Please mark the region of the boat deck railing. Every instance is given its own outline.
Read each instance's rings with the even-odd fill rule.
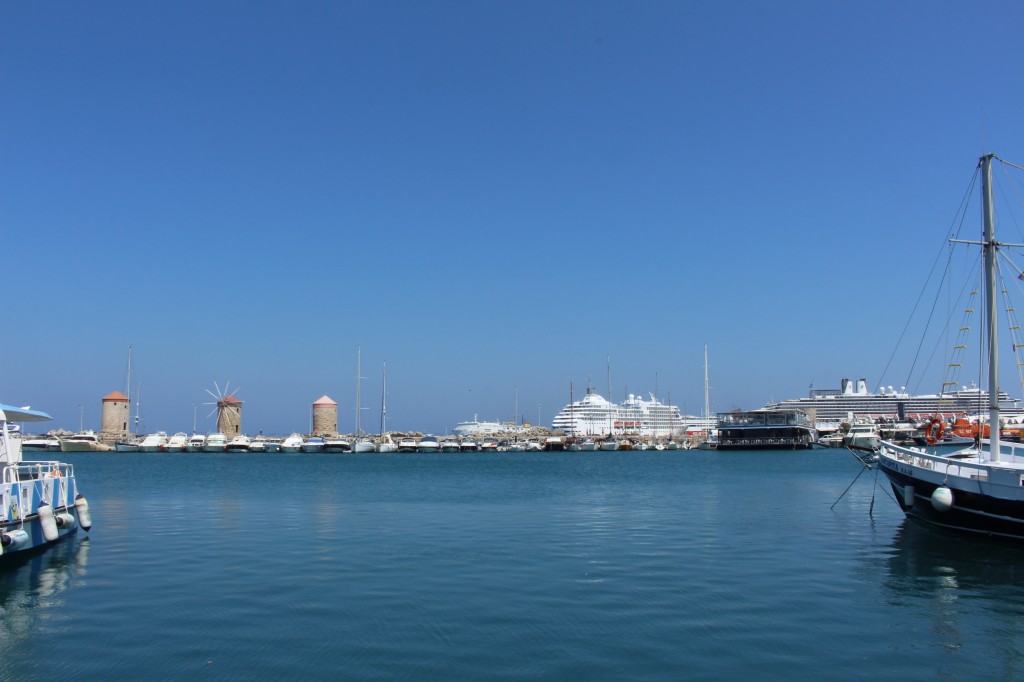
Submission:
[[[988,479],[993,465],[1000,466],[1010,465],[1024,468],[1024,457],[1021,453],[1021,448],[1002,447],[999,462],[978,461],[978,450],[972,448],[942,455],[929,453],[917,447],[904,447],[886,443],[881,447],[881,454],[908,465],[963,478]]]
[[[3,484],[13,484],[25,480],[40,479],[48,477],[55,478],[66,478],[74,476],[72,464],[56,461],[24,461],[19,463],[5,465],[3,471]]]

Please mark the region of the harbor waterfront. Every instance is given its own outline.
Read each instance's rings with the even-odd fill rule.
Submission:
[[[434,453],[327,457],[311,454],[68,453],[63,456],[87,476],[95,528],[0,573],[5,679],[140,679],[206,676],[221,680],[325,679],[852,680],[1015,679],[1024,664],[1017,624],[1024,615],[1023,548],[1010,542],[995,552],[982,541],[926,527],[903,515],[874,471],[867,471],[843,494],[863,465],[844,450],[775,452]]]

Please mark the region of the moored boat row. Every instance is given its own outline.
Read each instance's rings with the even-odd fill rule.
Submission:
[[[351,453],[355,454],[407,452],[431,453],[436,452],[503,452],[657,450],[691,449],[689,441],[678,443],[673,439],[643,439],[614,436],[573,438],[559,435],[525,438],[506,438],[488,437],[480,438],[448,436],[443,437],[406,435],[396,439],[388,433],[376,437],[364,436],[353,438],[342,436],[305,436],[295,433],[283,439],[239,435],[229,438],[222,433],[188,435],[180,432],[169,437],[164,431],[129,440],[119,441],[116,446],[102,445],[92,432],[60,439],[50,436],[26,439],[27,448],[52,448],[56,450],[67,448],[71,451],[107,451],[153,453],[238,453],[243,452],[300,453]]]

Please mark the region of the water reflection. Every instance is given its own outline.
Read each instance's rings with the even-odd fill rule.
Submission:
[[[905,654],[916,650],[923,644],[941,654],[930,659],[938,676],[953,676],[981,660],[987,660],[991,670],[1000,670],[1006,679],[1017,679],[1024,662],[1019,644],[1024,613],[1024,547],[1011,541],[964,534],[930,526],[907,518],[893,535],[885,563],[883,597],[899,618],[887,626],[890,647]]]
[[[929,526],[907,518],[896,530],[890,545],[887,587],[899,594],[911,593],[946,601],[967,597],[996,598],[1005,604],[1008,594],[1024,600],[1024,547],[1016,542],[959,533]]]
[[[15,648],[22,639],[30,636],[63,605],[65,592],[86,575],[90,545],[88,537],[72,537],[36,555],[23,558],[10,556],[0,576],[0,653]]]
[[[8,557],[4,569],[0,574],[0,608],[12,600],[26,594],[30,594],[44,601],[65,589],[73,578],[85,575],[90,547],[90,541],[88,536],[70,538],[57,544],[43,552],[22,558],[14,556]]]

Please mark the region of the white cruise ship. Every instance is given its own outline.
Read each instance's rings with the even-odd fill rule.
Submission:
[[[652,396],[647,401],[631,393],[622,404],[615,404],[601,396],[591,386],[583,399],[566,405],[553,420],[552,428],[563,431],[570,436],[587,436],[612,434],[621,435],[637,435],[643,437],[659,437],[680,436],[708,429],[715,430],[717,421],[714,417],[707,419],[680,415],[678,407],[662,404]]]
[[[946,393],[914,396],[907,393],[905,389],[881,388],[879,393],[869,393],[865,379],[856,380],[843,379],[839,390],[811,390],[807,397],[769,403],[764,409],[775,410],[799,409],[809,414],[821,428],[847,421],[884,418],[899,420],[909,419],[920,420],[933,415],[973,415],[985,412],[988,408],[988,392],[975,386],[967,387]],[[999,400],[1002,413],[1015,416],[1022,410],[1017,401],[1000,391]]]

